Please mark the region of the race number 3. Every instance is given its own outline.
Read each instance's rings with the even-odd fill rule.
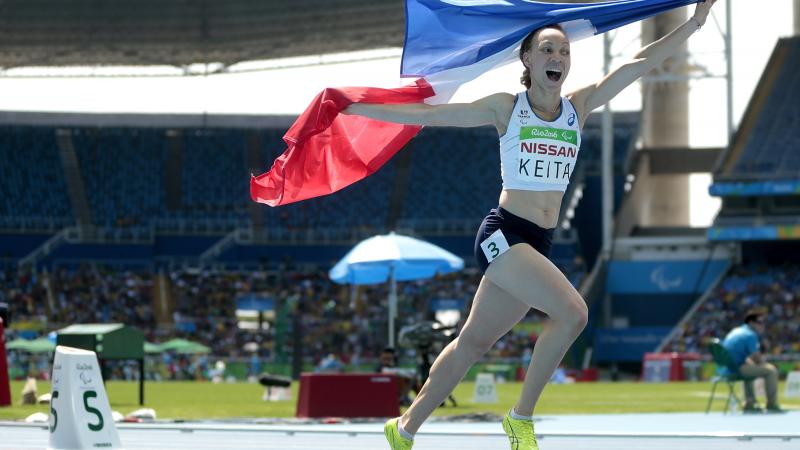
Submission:
[[[504,235],[499,228],[480,244],[480,246],[488,261],[491,262],[510,248]]]

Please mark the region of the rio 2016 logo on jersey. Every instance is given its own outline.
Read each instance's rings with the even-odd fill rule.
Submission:
[[[576,131],[562,129],[543,127],[532,126],[530,127],[521,127],[519,140],[522,141],[536,139],[548,139],[560,141],[577,146],[578,144],[578,135]]]

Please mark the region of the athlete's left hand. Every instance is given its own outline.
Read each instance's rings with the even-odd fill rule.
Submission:
[[[696,5],[695,11],[693,17],[698,22],[701,27],[705,24],[706,20],[711,8],[717,0],[704,0]]]

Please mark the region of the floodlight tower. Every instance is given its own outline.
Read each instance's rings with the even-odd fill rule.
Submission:
[[[689,143],[689,84],[687,76],[688,58],[688,44],[683,44],[680,49],[649,77],[645,78],[642,86],[643,96],[642,128],[641,135],[643,148],[687,148]],[[647,183],[649,187],[642,195],[642,199],[637,208],[640,212],[638,223],[643,226],[689,226],[689,176],[685,174],[653,174],[648,170],[642,170],[637,176],[637,183],[644,181],[641,177],[648,177]],[[686,8],[680,8],[659,15],[642,23],[642,45],[648,45],[683,24],[687,19]]]
[[[690,227],[690,196],[689,171],[705,172],[696,168],[704,166],[699,161],[682,161],[683,169],[666,171],[650,163],[657,154],[662,160],[675,160],[668,149],[689,150],[689,93],[691,80],[709,78],[724,79],[726,84],[727,110],[727,135],[729,140],[732,136],[734,127],[732,101],[733,93],[731,0],[725,3],[725,19],[723,28],[712,11],[706,26],[718,31],[724,43],[725,71],[713,69],[693,59],[688,50],[688,44],[684,44],[675,55],[642,79],[642,126],[640,132],[640,157],[632,175],[632,184],[614,224],[614,235],[627,237],[636,226],[647,227]],[[648,45],[687,21],[687,7],[663,13],[642,23],[641,39],[643,45]]]
[[[656,174],[651,171],[648,157],[642,157],[634,175],[635,181],[618,214],[614,214],[613,203],[613,121],[610,104],[605,106],[603,113],[602,167],[603,171],[603,255],[609,257],[614,236],[626,236],[636,226],[690,226],[689,208],[690,187],[688,174],[662,173]],[[690,70],[688,44],[683,44],[676,54],[642,79],[642,104],[641,148],[649,149],[688,148],[689,140],[689,88]],[[680,26],[687,20],[687,8],[679,8],[659,15],[641,23],[641,46],[648,45]],[[612,50],[613,35],[604,35],[604,69],[606,73],[611,69],[613,59],[617,56]]]

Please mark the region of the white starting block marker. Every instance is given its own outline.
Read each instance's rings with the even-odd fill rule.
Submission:
[[[479,373],[476,378],[473,403],[480,404],[492,404],[497,403],[497,399],[496,384],[494,374],[490,373]]]
[[[786,380],[784,398],[800,398],[800,371],[791,371],[788,375]]]
[[[120,449],[121,445],[114,422],[104,386],[98,361],[94,352],[57,345],[53,367],[49,423],[50,437],[48,450],[85,449]]]

